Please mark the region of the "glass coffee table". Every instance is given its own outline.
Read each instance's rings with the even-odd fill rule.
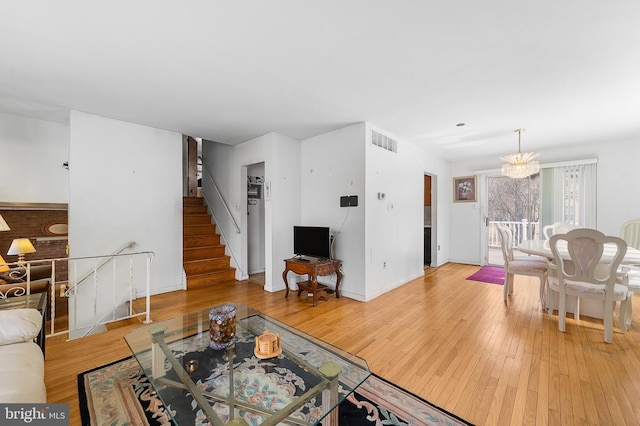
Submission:
[[[338,425],[338,405],[371,375],[366,361],[263,314],[245,305],[230,302],[236,309],[236,330],[234,344],[224,349],[212,349],[209,331],[209,309],[140,327],[124,336],[126,341],[163,404],[177,424],[213,425],[278,424],[311,425],[321,423],[327,425]],[[255,347],[265,331],[274,335],[279,335],[280,349],[269,359]]]

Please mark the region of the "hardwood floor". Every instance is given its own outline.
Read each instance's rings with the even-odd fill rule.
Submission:
[[[470,265],[448,264],[425,270],[425,276],[366,303],[342,297],[321,301],[315,309],[305,296],[284,298],[284,292],[269,293],[250,281],[153,296],[152,301],[152,319],[156,321],[230,301],[243,303],[366,359],[373,372],[478,425],[584,425],[640,425],[640,309],[636,308],[633,325],[627,333],[621,335],[615,318],[613,344],[603,343],[603,322],[585,317],[578,324],[569,317],[566,334],[558,332],[556,316],[549,317],[539,306],[538,285],[534,278],[516,276],[513,295],[507,303],[502,301],[502,286],[464,280],[478,268]],[[69,343],[58,337],[47,340],[46,381],[49,402],[69,402],[72,426],[80,423],[76,374],[131,355],[122,336],[138,325],[131,325]]]

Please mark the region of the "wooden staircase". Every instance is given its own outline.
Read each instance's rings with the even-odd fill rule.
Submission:
[[[211,223],[211,217],[201,197],[183,197],[183,265],[187,278],[187,289],[191,289],[231,282],[235,282],[235,268],[230,267],[230,257],[225,254],[225,246],[220,243],[220,236],[216,231],[216,225]]]

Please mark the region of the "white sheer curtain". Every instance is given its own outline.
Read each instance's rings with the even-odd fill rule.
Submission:
[[[590,163],[586,164],[565,164],[561,166],[545,168],[541,171],[542,177],[542,227],[556,222],[568,222],[582,227],[593,228],[597,226],[596,213],[597,191],[597,163]]]

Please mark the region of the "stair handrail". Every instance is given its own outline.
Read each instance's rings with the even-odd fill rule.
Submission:
[[[77,261],[82,260],[96,260],[100,258],[105,258],[108,262],[114,259],[122,257],[129,257],[129,287],[127,292],[129,295],[129,306],[128,315],[113,320],[109,322],[144,316],[143,323],[152,323],[150,315],[151,306],[150,302],[151,278],[151,262],[155,254],[149,251],[142,252],[107,255],[102,256],[55,259],[59,260]],[[131,268],[133,264],[131,260],[131,256],[142,256],[146,256],[146,265],[144,294],[145,302],[145,311],[134,314],[132,307],[133,300],[136,298],[135,294],[135,290],[132,286],[133,272]],[[85,337],[99,326],[106,324],[102,322],[107,316],[115,312],[116,307],[112,305],[112,309],[107,309],[103,315],[93,324],[89,325],[83,334],[74,338]],[[72,323],[70,315],[69,320],[69,329],[54,333],[52,325],[52,333],[46,336],[50,337],[67,333],[71,339],[72,332],[80,332],[80,328],[72,328],[71,324],[77,325],[77,319],[74,315]],[[97,283],[96,278],[99,264],[95,263],[94,267],[91,274],[94,278],[94,290]],[[96,312],[97,302],[96,295],[94,292],[93,308]],[[112,286],[114,300],[118,299],[115,295],[115,286]],[[121,297],[118,306],[120,306],[125,299]],[[79,286],[75,284],[71,289],[76,290]],[[51,322],[54,323],[54,315],[52,312]],[[121,251],[125,250],[126,246],[119,250]],[[74,303],[78,302],[76,297]],[[99,265],[103,266],[104,262]]]
[[[129,241],[128,243],[123,246],[111,255],[106,256],[102,262],[97,265],[96,269],[91,271],[87,272],[76,281],[75,285],[68,287],[65,291],[65,297],[69,297],[72,291],[89,277],[93,276],[95,272],[99,270],[112,260],[116,256],[122,253],[125,249],[133,248],[137,243],[133,241]]]
[[[227,214],[230,218],[235,229],[237,234],[241,233],[241,229],[238,224],[236,219],[228,205],[225,198],[219,188],[215,179],[212,174],[207,167],[203,163],[202,170],[207,174],[213,185],[213,186],[217,193],[224,207]]]
[[[129,315],[124,318],[114,318],[109,321],[104,321],[111,315],[112,317],[117,307],[112,307],[112,309],[106,312],[98,319],[96,323],[90,326],[82,333],[81,337],[86,337],[89,335],[100,326],[110,323],[110,322],[121,321],[124,319],[129,319],[138,317],[143,316],[147,314],[146,312],[134,314],[131,305],[129,305]],[[121,305],[132,300],[131,293],[129,292],[131,294],[125,295],[124,292],[122,296],[119,301]]]
[[[231,218],[237,234],[239,234],[241,231],[225,200],[218,187],[213,176],[209,171],[203,163],[203,169],[209,177],[213,185],[217,192],[219,197],[223,204],[228,214]],[[244,276],[244,272],[240,266],[241,265],[230,244],[229,243],[230,239],[226,237],[224,229],[222,226],[219,226],[215,229],[218,229],[222,237],[226,243],[225,246],[229,251],[230,256],[236,268],[242,276]],[[209,202],[207,195],[203,188],[202,194],[204,198],[207,205],[212,206],[213,204]],[[212,209],[211,213],[215,219],[215,212]],[[214,222],[219,223],[219,221],[217,220]]]

